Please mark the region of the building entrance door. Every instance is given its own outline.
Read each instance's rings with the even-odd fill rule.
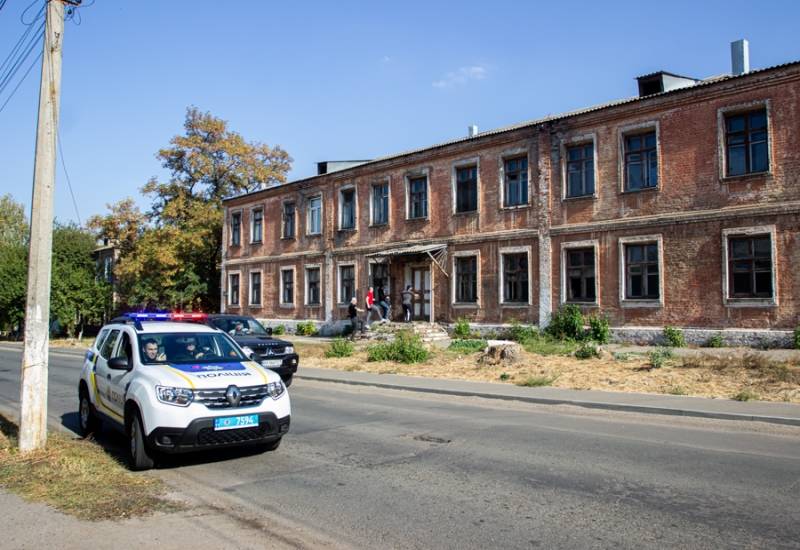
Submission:
[[[426,267],[424,268],[411,268],[411,283],[418,296],[414,298],[413,307],[413,320],[430,321],[430,300],[431,296],[430,269]]]

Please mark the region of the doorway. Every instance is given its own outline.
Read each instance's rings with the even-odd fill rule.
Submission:
[[[413,316],[413,320],[426,321],[430,322],[430,300],[431,296],[430,269],[427,267],[411,267],[411,283],[417,295],[414,299],[412,312]]]

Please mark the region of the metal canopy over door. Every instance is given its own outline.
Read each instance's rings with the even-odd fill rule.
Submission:
[[[430,321],[430,308],[431,290],[430,269],[426,267],[415,267],[411,269],[411,283],[418,297],[414,297],[413,308],[413,320]]]

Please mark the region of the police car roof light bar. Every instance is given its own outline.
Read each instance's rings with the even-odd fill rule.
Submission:
[[[207,313],[189,313],[175,312],[171,314],[172,319],[177,321],[188,320],[205,320],[209,317]]]

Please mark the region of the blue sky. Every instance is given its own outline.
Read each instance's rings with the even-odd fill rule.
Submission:
[[[82,219],[106,211],[105,205],[132,195],[144,209],[149,203],[138,190],[152,176],[167,177],[153,155],[181,130],[186,107],[192,104],[224,119],[247,139],[282,146],[295,158],[290,180],[312,175],[318,160],[374,158],[466,135],[468,124],[477,124],[481,131],[637,94],[634,77],[661,69],[700,78],[730,72],[729,42],[743,37],[749,39],[752,69],[800,59],[797,24],[800,19],[800,1],[626,2],[435,2],[276,2],[248,0],[98,0],[81,11],[81,25],[68,22],[65,32],[60,130],[64,155]],[[30,208],[39,78],[37,66],[0,115],[0,195],[9,193]],[[0,60],[4,59],[25,29],[19,16],[32,0],[8,0],[0,13]],[[55,214],[62,221],[77,219],[59,163]]]

